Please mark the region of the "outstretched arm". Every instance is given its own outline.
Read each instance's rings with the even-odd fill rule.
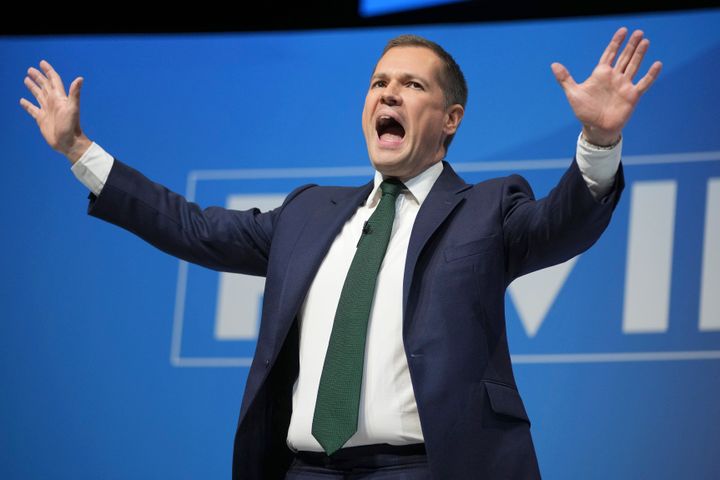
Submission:
[[[73,81],[66,96],[61,76],[43,59],[40,63],[43,72],[30,66],[25,83],[38,102],[39,107],[21,97],[20,104],[36,121],[44,138],[51,147],[66,156],[73,165],[73,172],[91,191],[88,213],[132,232],[149,243],[174,256],[213,269],[255,275],[265,275],[274,225],[281,213],[282,207],[264,213],[256,209],[241,211],[216,207],[203,208],[160,184],[152,181],[136,170],[114,158],[82,133],[79,117],[80,89],[84,78],[78,77]],[[286,202],[308,187],[297,189],[287,197]]]
[[[67,95],[60,76],[47,61],[41,59],[40,64],[42,72],[33,67],[28,68],[28,74],[23,81],[41,107],[36,106],[24,98],[20,98],[20,104],[36,121],[44,138],[53,149],[65,155],[73,165],[90,146],[92,142],[82,131],[80,124],[80,90],[84,79],[78,76],[71,84]]]
[[[648,49],[650,43],[647,38],[643,39],[643,31],[635,30],[619,57],[616,57],[628,31],[625,26],[617,30],[590,76],[584,82],[577,84],[565,66],[556,62],[551,65],[555,78],[563,89],[576,116],[583,126],[583,137],[593,145],[606,146],[616,143],[619,139],[623,128],[631,116],[640,98],[650,87],[659,75],[662,65],[659,61],[653,63],[644,77],[633,85],[633,80]]]

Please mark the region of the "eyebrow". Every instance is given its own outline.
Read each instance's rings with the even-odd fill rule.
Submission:
[[[399,75],[402,80],[411,80],[409,79],[417,80],[426,85],[429,85],[430,83],[427,79],[422,76],[416,74],[408,73],[402,73]],[[378,79],[386,79],[391,75],[381,72],[380,73],[376,73],[371,76],[371,81]]]

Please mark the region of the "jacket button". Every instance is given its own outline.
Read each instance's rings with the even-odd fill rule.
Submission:
[[[266,367],[269,366],[270,362],[270,359],[265,359],[265,361],[264,362]]]

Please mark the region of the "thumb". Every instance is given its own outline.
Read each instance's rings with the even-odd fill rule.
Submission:
[[[82,84],[84,81],[84,77],[79,77],[74,80],[70,86],[69,91],[69,97],[71,97],[74,102],[79,104],[80,98],[80,92]]]
[[[561,64],[557,62],[551,63],[551,69],[557,81],[563,89],[566,91],[576,85],[574,80],[567,69]]]

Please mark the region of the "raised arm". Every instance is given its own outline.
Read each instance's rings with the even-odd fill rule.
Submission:
[[[600,236],[608,224],[624,186],[623,169],[619,167],[612,186],[607,195],[596,198],[590,194],[587,182],[582,180],[580,169],[574,161],[556,187],[544,198],[536,200],[529,185],[519,176],[509,176],[504,185],[505,193],[503,197],[503,228],[508,256],[508,282],[521,275],[565,261],[589,248]],[[649,40],[644,39],[642,30],[635,30],[619,57],[618,53],[627,33],[627,28],[622,27],[616,31],[590,76],[581,84],[576,83],[566,68],[557,62],[551,65],[555,78],[563,89],[576,116],[582,125],[584,139],[595,146],[608,147],[620,141],[622,130],[629,120],[641,97],[650,87],[658,76],[663,64],[658,61],[652,64],[646,75],[634,85],[633,80],[648,49]]]
[[[39,108],[24,98],[20,98],[20,104],[37,123],[43,136],[51,148],[66,156],[73,165],[90,146],[92,142],[82,131],[80,124],[80,92],[83,81],[83,77],[77,77],[71,84],[67,95],[60,76],[47,61],[41,59],[40,64],[42,72],[33,67],[29,67],[24,82],[39,104]]]

